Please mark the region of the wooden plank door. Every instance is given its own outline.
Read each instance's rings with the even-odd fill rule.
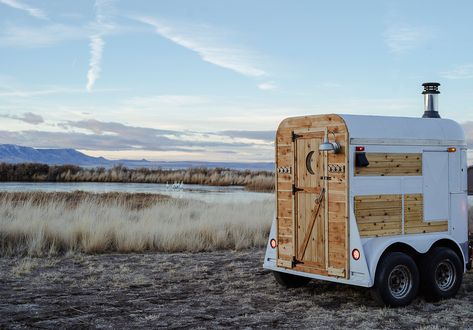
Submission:
[[[326,225],[325,221],[326,213],[325,193],[324,170],[326,153],[319,152],[319,146],[322,142],[322,137],[319,133],[318,135],[306,135],[299,137],[295,140],[295,158],[294,162],[295,166],[294,186],[295,234],[294,258],[297,263],[302,263],[306,266],[316,269],[326,270],[326,249],[325,245]]]

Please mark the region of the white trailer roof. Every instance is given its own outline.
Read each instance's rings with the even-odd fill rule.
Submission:
[[[348,130],[350,139],[357,139],[369,141],[394,140],[400,140],[405,141],[409,140],[426,141],[444,141],[440,144],[462,145],[466,145],[464,132],[461,126],[456,122],[449,119],[427,118],[394,117],[384,116],[349,115],[339,115],[346,123]]]

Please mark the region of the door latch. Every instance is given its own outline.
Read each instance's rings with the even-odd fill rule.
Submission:
[[[304,189],[296,187],[294,183],[292,186],[292,193],[293,195],[298,192],[301,191],[305,190]]]

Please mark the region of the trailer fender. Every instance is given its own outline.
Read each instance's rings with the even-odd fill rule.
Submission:
[[[367,259],[370,276],[370,287],[374,284],[377,266],[380,259],[384,252],[394,244],[404,244],[421,254],[427,253],[435,243],[441,240],[447,240],[455,244],[463,256],[463,260],[466,261],[462,247],[448,234],[421,234],[419,235],[412,235],[401,237],[397,236],[393,237],[379,237],[366,239],[363,245],[363,249]]]

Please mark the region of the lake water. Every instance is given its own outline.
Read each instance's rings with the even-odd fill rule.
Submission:
[[[170,196],[176,198],[184,198],[200,200],[212,203],[219,202],[223,203],[230,202],[234,202],[265,201],[274,199],[274,193],[250,192],[239,186],[222,187],[222,186],[190,185],[183,184],[182,187],[174,188],[170,185],[162,184],[130,183],[54,183],[47,182],[43,183],[17,182],[2,182],[0,185],[0,191],[18,191],[22,192],[27,191],[45,191],[47,192],[60,191],[68,192],[78,190],[97,193],[109,192],[150,193],[156,193]],[[468,196],[469,205],[473,205],[473,196]]]
[[[20,192],[31,191],[39,191],[52,192],[56,191],[63,192],[68,192],[78,190],[95,193],[112,192],[145,193],[156,193],[170,196],[176,198],[182,198],[200,200],[211,203],[243,202],[256,201],[272,201],[274,194],[270,193],[250,192],[239,186],[223,187],[200,185],[185,185],[177,186],[163,184],[131,183],[97,183],[93,182],[81,183],[66,183],[44,182],[39,183],[21,182],[2,182],[0,185],[0,191]]]

